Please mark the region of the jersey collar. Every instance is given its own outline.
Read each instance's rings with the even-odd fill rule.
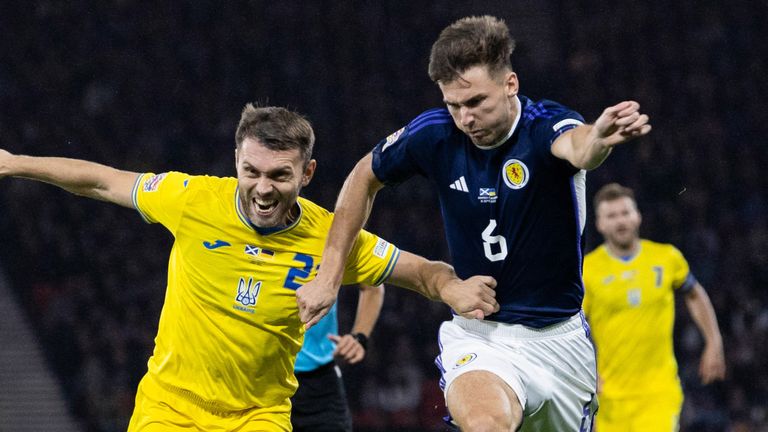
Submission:
[[[625,255],[619,256],[611,252],[610,248],[606,244],[605,248],[609,256],[624,263],[628,263],[634,260],[640,253],[642,249],[642,242],[639,242],[638,245],[637,250],[633,253],[629,255]]]
[[[484,150],[489,150],[497,148],[509,140],[514,133],[521,117],[521,102],[516,94],[513,99],[517,109],[517,113],[514,121],[509,131],[506,136],[501,139],[496,143],[491,146],[485,147],[478,147],[479,149]]]
[[[296,204],[299,209],[297,217],[291,224],[272,227],[259,227],[253,224],[245,214],[242,208],[239,196],[239,188],[236,188],[235,195],[235,208],[239,219],[246,227],[255,231],[259,234],[264,236],[286,231],[291,229],[297,225],[301,219],[303,214],[303,210],[299,201],[297,199]]]

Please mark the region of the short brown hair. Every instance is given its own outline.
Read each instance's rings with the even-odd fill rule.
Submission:
[[[630,198],[635,203],[635,195],[633,190],[627,187],[622,186],[617,183],[609,183],[600,188],[595,195],[593,203],[595,211],[596,213],[600,203],[607,201],[613,201],[620,198],[626,197]]]
[[[311,160],[315,136],[311,125],[307,119],[297,113],[281,107],[256,107],[249,102],[243,110],[236,132],[236,145],[239,149],[246,138],[256,139],[268,149],[281,151],[283,150],[300,149],[305,166]]]
[[[436,83],[453,81],[468,69],[474,66],[488,66],[488,71],[493,74],[506,68],[511,70],[511,55],[515,46],[515,42],[510,36],[508,27],[504,21],[492,16],[487,15],[462,18],[444,29],[441,33],[431,49],[428,71],[431,80]]]

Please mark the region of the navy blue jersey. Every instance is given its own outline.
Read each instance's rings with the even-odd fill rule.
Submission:
[[[586,209],[584,195],[585,172],[551,154],[551,144],[560,134],[583,123],[582,115],[552,101],[534,102],[520,95],[520,109],[510,136],[504,144],[491,149],[479,149],[455,124],[445,108],[427,111],[377,145],[373,152],[373,170],[378,179],[388,185],[399,184],[416,173],[431,179],[437,188],[450,252],[456,272],[461,279],[477,275],[491,275],[497,280],[496,297],[502,309],[487,319],[508,323],[517,323],[538,328],[560,322],[579,312],[583,298],[582,267],[583,231]]]

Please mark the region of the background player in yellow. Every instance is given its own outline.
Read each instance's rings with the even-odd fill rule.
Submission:
[[[168,264],[168,283],[153,354],[148,363],[148,371],[139,385],[129,431],[203,430],[208,431],[290,431],[290,398],[297,386],[293,371],[295,357],[301,345],[304,327],[299,319],[295,290],[315,275],[333,215],[298,194],[310,182],[317,164],[311,157],[315,137],[310,123],[299,114],[280,108],[246,105],[236,132],[236,178],[199,177],[178,172],[138,174],[76,159],[18,156],[0,149],[0,177],[15,176],[51,183],[73,193],[137,209],[145,221],[162,223],[175,237]],[[492,277],[475,277],[460,281],[449,265],[412,255],[365,231],[358,238],[345,268],[344,283],[380,284],[384,280],[448,303],[451,307],[470,316],[482,316],[496,311]]]
[[[585,257],[584,266],[585,297],[584,309],[590,324],[597,352],[600,409],[596,419],[597,430],[601,432],[620,431],[677,431],[683,396],[673,349],[674,291],[682,293],[689,311],[706,342],[698,371],[704,384],[724,378],[725,368],[722,340],[713,308],[705,291],[690,272],[688,264],[680,252],[672,245],[653,242],[639,237],[641,219],[632,190],[612,182],[600,189],[594,199],[597,230],[603,235],[605,242]]]

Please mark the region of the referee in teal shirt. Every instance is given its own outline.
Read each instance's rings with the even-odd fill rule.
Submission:
[[[304,336],[304,343],[295,363],[295,372],[299,385],[296,393],[292,399],[291,421],[294,432],[352,432],[352,421],[340,370],[336,363],[353,364],[360,362],[366,355],[367,341],[379,316],[383,302],[384,286],[380,285],[376,287],[361,285],[355,321],[351,332],[342,336],[338,335],[337,304],[333,306],[325,317],[307,331]]]

